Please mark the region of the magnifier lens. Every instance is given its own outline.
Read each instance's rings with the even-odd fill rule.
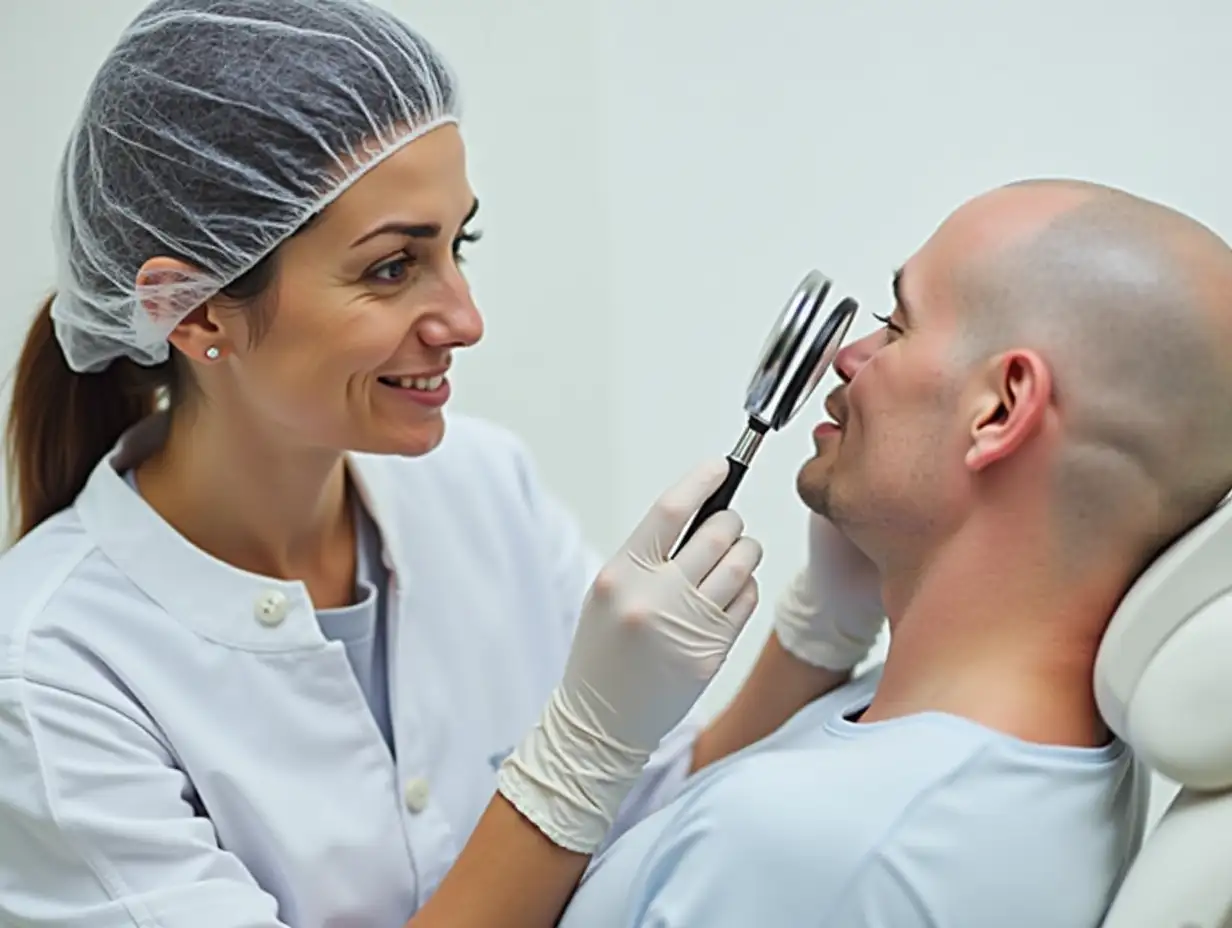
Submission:
[[[801,283],[778,316],[764,343],[746,391],[745,411],[751,416],[769,425],[770,417],[765,414],[775,405],[775,395],[780,389],[792,364],[806,345],[805,338],[821,304],[830,287],[830,282],[814,270]]]
[[[792,306],[788,305],[781,313],[764,344],[746,390],[746,410],[750,412],[766,406],[769,402],[775,386],[774,378],[767,376],[767,372],[778,366],[785,351],[784,344],[789,341],[787,330],[792,321]]]
[[[777,319],[764,345],[747,390],[745,408],[748,418],[746,429],[728,459],[729,471],[727,479],[701,507],[679,541],[677,553],[707,518],[729,505],[764,436],[769,429],[780,429],[796,414],[834,361],[858,307],[855,300],[845,297],[815,325],[832,287],[831,281],[814,269],[806,275]]]
[[[796,376],[803,381],[793,402],[780,413],[780,427],[793,417],[801,409],[823,377],[831,368],[854,318],[857,305],[849,298],[845,298],[824,322],[822,326],[813,337],[812,347],[803,360]]]

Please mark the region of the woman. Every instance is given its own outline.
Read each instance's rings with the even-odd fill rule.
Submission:
[[[588,592],[597,567],[569,517],[538,484],[524,449],[498,427],[444,415],[452,353],[478,341],[483,327],[458,266],[477,204],[466,174],[453,78],[430,46],[390,16],[359,0],[158,0],[129,27],[93,82],[60,169],[57,203],[58,291],[36,318],[17,368],[9,436],[21,539],[0,561],[0,757],[0,923],[36,926],[389,926],[550,925],[622,805],[626,825],[664,802],[688,772],[764,734],[799,705],[773,699],[695,741],[687,728],[647,759],[694,702],[755,605],[758,549],[731,512],[713,517],[673,561],[664,554],[725,471],[706,464],[660,500]]]

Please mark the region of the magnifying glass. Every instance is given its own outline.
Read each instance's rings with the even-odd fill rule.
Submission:
[[[766,433],[779,430],[794,417],[831,366],[858,309],[858,303],[852,297],[834,295],[832,281],[817,270],[812,270],[803,278],[771,329],[747,389],[744,410],[748,417],[746,426],[732,452],[727,455],[729,470],[724,482],[703,504],[677,544],[677,552],[710,516],[728,507]]]

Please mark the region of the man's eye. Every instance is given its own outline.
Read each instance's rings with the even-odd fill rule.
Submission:
[[[890,316],[874,314],[874,318],[876,319],[884,325],[886,329],[897,334],[902,334],[902,328],[892,321]]]

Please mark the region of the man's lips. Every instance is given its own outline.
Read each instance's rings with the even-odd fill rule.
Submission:
[[[836,394],[832,394],[825,399],[824,408],[836,427],[841,429],[844,422],[846,411],[841,403],[837,400]]]
[[[841,433],[841,428],[833,422],[825,421],[817,425],[813,432],[815,438],[819,438],[835,434]]]

